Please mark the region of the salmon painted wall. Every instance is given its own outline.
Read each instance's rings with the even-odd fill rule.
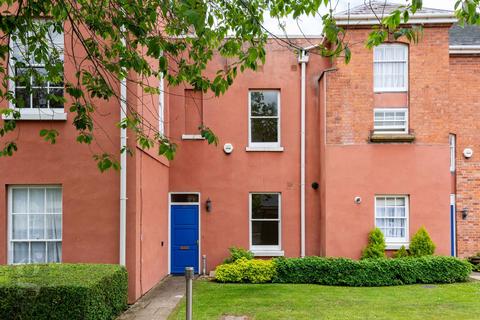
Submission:
[[[322,246],[325,255],[359,257],[362,247],[367,243],[367,234],[374,226],[374,196],[389,194],[410,195],[410,236],[423,224],[437,245],[437,254],[450,254],[450,233],[449,200],[451,189],[451,176],[449,168],[448,130],[445,125],[448,121],[448,91],[445,86],[449,78],[448,25],[436,27],[426,26],[419,44],[409,44],[409,90],[404,93],[373,93],[373,52],[361,46],[352,46],[352,61],[346,66],[341,59],[336,59],[333,64],[338,70],[329,73],[322,81],[326,81],[325,116],[325,163],[322,167],[326,195],[322,203],[322,226],[325,230]],[[409,130],[416,136],[413,143],[391,143],[373,144],[368,141],[373,127],[373,107],[409,107]],[[359,43],[366,39],[370,29],[352,29],[347,32],[347,41]],[[354,203],[354,196],[361,196],[363,200],[359,206]]]
[[[201,246],[202,254],[207,254],[208,269],[211,270],[228,255],[228,247],[232,246],[249,247],[249,192],[282,192],[282,248],[287,256],[298,256],[300,252],[300,70],[296,54],[280,45],[271,42],[267,48],[266,64],[257,72],[248,71],[238,77],[230,89],[221,98],[215,98],[209,93],[203,95],[203,120],[221,139],[218,147],[210,146],[204,141],[181,140],[181,135],[185,133],[184,90],[180,87],[172,89],[170,115],[171,135],[179,145],[176,159],[172,162],[170,176],[170,191],[175,192],[201,192]],[[278,89],[281,93],[281,144],[284,148],[284,152],[248,152],[248,89]],[[319,221],[318,192],[313,191],[309,185],[318,179],[319,162],[318,154],[314,147],[318,145],[318,129],[313,129],[317,131],[307,131],[307,146],[312,149],[307,154],[307,193],[308,201],[307,226],[311,238],[307,239],[307,252],[312,255],[319,251],[318,235]],[[316,125],[315,117],[318,117],[317,90],[317,80],[324,63],[319,59],[312,57],[308,65],[308,93],[307,104],[309,128]],[[227,156],[223,151],[223,145],[228,142],[233,144],[234,152]],[[213,209],[207,213],[204,209],[206,198],[211,198]],[[220,68],[225,61],[219,60],[213,69]]]
[[[327,145],[326,158],[326,231],[325,255],[359,258],[363,247],[367,244],[367,233],[375,227],[374,195],[409,195],[409,233],[411,237],[421,226],[425,226],[437,246],[436,254],[450,255],[449,197],[450,187],[449,159],[448,146],[419,146],[403,144],[374,145],[376,144],[349,146]],[[362,201],[359,205],[354,202],[355,196],[360,196]]]

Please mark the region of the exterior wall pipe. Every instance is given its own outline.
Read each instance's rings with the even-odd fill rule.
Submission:
[[[119,242],[119,264],[125,266],[126,264],[126,223],[127,189],[127,154],[126,150],[127,142],[127,133],[126,128],[120,128],[120,151],[121,149],[120,158],[120,219]],[[123,122],[127,115],[127,81],[125,77],[120,83],[120,121]],[[125,38],[122,38],[122,42],[125,46]]]
[[[306,152],[305,148],[306,132],[306,124],[305,117],[306,112],[305,108],[306,102],[306,66],[309,58],[307,50],[303,49],[299,54],[298,62],[301,64],[301,140],[300,163],[300,181],[300,217],[301,231],[300,229],[301,237],[301,257],[305,256],[306,247],[305,242],[305,201],[306,203],[305,194],[305,166]]]

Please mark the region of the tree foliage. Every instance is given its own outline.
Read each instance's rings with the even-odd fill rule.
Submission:
[[[329,11],[322,15],[323,33],[327,41],[317,45],[322,56],[336,57],[343,56],[347,64],[351,57],[351,52],[344,28],[337,26],[333,13],[332,0],[215,0],[141,1],[119,0],[0,0],[3,11],[0,17],[0,72],[3,76],[0,91],[0,98],[17,107],[17,109],[0,109],[0,115],[7,119],[0,126],[0,137],[4,144],[0,149],[0,156],[12,156],[17,149],[17,137],[10,138],[21,115],[19,111],[26,101],[12,90],[10,83],[24,84],[24,94],[32,94],[32,83],[52,83],[65,87],[65,95],[47,93],[45,99],[51,104],[64,105],[73,115],[73,125],[77,131],[77,142],[90,145],[95,139],[95,115],[101,113],[105,100],[120,99],[118,85],[133,73],[137,76],[129,81],[136,82],[146,94],[158,94],[161,89],[142,79],[164,78],[168,84],[173,86],[185,83],[198,90],[213,92],[217,96],[225,93],[238,74],[248,69],[255,70],[266,58],[265,46],[270,32],[263,25],[264,13],[269,12],[272,17],[279,18],[318,14],[323,7]],[[384,42],[391,34],[396,39],[404,36],[410,41],[417,41],[419,30],[405,26],[411,16],[422,7],[422,0],[413,0],[379,20],[364,43],[370,48]],[[172,159],[177,148],[174,143],[125,101],[127,118],[117,125],[134,133],[139,147],[145,149],[156,147],[159,154]],[[61,31],[83,50],[68,51],[76,69],[74,75],[64,79],[62,58],[65,53],[55,46],[51,35]],[[479,0],[459,0],[456,5],[456,13],[462,23],[480,23],[480,17],[476,10]],[[101,170],[119,167],[117,157],[107,152],[93,156]],[[227,64],[212,76],[208,71],[215,55],[226,58]],[[206,123],[199,127],[200,134],[211,144],[216,144],[218,139]],[[56,143],[59,132],[51,129],[42,129],[39,136],[50,143]],[[13,43],[20,47],[24,59],[9,59]],[[303,49],[289,42],[288,46],[294,51]],[[42,70],[30,68],[32,64],[45,65]],[[124,147],[120,152],[133,152]],[[24,71],[13,73],[8,70]]]

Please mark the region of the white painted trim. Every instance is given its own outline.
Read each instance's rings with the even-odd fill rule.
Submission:
[[[283,152],[285,148],[281,147],[246,147],[245,151],[246,150],[248,152]]]
[[[385,249],[399,249],[403,244],[407,248],[410,240],[409,236],[410,212],[410,196],[407,194],[375,194],[374,199],[374,203],[373,207],[374,209],[374,226],[377,227],[376,223],[377,215],[377,208],[376,203],[377,197],[397,197],[395,198],[401,197],[405,197],[405,215],[406,219],[405,230],[405,238],[389,238],[385,236],[385,240],[387,248]],[[378,217],[381,218],[386,218],[384,217]]]
[[[450,45],[449,48],[449,53],[452,54],[467,54],[465,55],[472,54],[480,54],[480,46],[478,45]]]
[[[60,108],[56,109],[25,108],[14,108],[10,103],[11,107],[9,108],[16,110],[20,112],[20,118],[16,120],[32,120],[53,121],[63,121],[67,120],[67,113],[63,111],[65,110]],[[12,115],[2,115],[2,120],[15,120],[14,118]]]
[[[450,172],[453,173],[456,171],[456,135],[451,133],[449,135],[449,141],[450,161]]]
[[[204,140],[206,139],[199,134],[182,134],[182,140]]]
[[[273,150],[276,151],[283,151],[283,148],[281,146],[281,90],[277,89],[249,89],[248,92],[248,144],[247,151],[272,151],[270,150],[257,150],[260,149],[277,149],[282,148],[282,150]],[[278,142],[252,142],[251,139],[251,92],[263,92],[261,91],[268,92],[266,91],[276,92],[278,99],[278,105],[277,114],[278,118],[277,123],[277,134]]]
[[[201,192],[169,192],[168,195],[168,244],[167,242],[168,248],[168,274],[171,274],[171,205],[198,205],[198,258],[199,274],[202,268],[201,263],[201,259],[202,255],[201,246],[202,241],[201,238],[201,214],[202,210],[201,201]],[[171,202],[171,194],[198,194],[198,202]]]
[[[375,122],[375,112],[389,112],[387,111],[400,112],[405,111],[405,126],[404,130],[392,131],[385,131],[380,129],[382,128],[375,128],[375,123],[374,125],[374,133],[377,134],[405,134],[409,132],[409,111],[407,107],[403,108],[374,108],[373,112],[374,122]],[[385,127],[386,130],[389,127]]]
[[[454,23],[458,21],[455,17],[453,12],[451,13],[418,13],[411,16],[407,23],[408,24],[437,24]],[[359,15],[351,14],[335,15],[336,24],[339,26],[347,26],[370,25],[377,25],[381,23],[373,13],[371,14],[365,14]],[[387,16],[387,13],[383,16]]]
[[[285,255],[283,250],[259,250],[253,251],[251,250],[254,255],[254,256],[263,257],[274,257],[283,256]]]
[[[162,74],[159,80],[159,132],[161,135],[165,135],[165,105],[164,107],[165,101],[165,96],[164,92],[165,88],[164,83],[164,78],[163,74]]]
[[[278,253],[283,252],[282,249],[282,192],[264,192],[249,192],[249,218],[248,222],[249,226],[249,250],[253,252],[255,255],[259,255],[254,253],[265,252],[271,253],[274,252]],[[264,245],[252,245],[252,194],[277,194],[278,196],[278,227],[279,228],[278,233],[278,246]],[[273,256],[272,254],[268,256]],[[273,221],[277,221],[276,219]]]

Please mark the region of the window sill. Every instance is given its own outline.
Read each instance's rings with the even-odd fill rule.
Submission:
[[[405,246],[406,249],[409,249],[409,243],[407,242],[403,243],[387,243],[386,246],[386,250],[397,250],[401,248],[403,246]]]
[[[251,250],[255,257],[275,257],[284,256],[284,251],[282,250]]]
[[[198,134],[182,134],[182,140],[205,140],[205,138]]]
[[[20,118],[15,120],[29,120],[54,121],[63,121],[67,120],[67,113],[65,113],[63,109],[20,109]],[[2,115],[2,120],[14,120],[14,117],[9,115]]]
[[[283,152],[285,148],[281,147],[246,147],[246,151],[249,152]]]
[[[410,133],[375,133],[375,132],[370,135],[369,140],[370,138],[370,142],[377,143],[401,142],[406,142],[410,143],[414,141],[415,139],[415,135]]]

